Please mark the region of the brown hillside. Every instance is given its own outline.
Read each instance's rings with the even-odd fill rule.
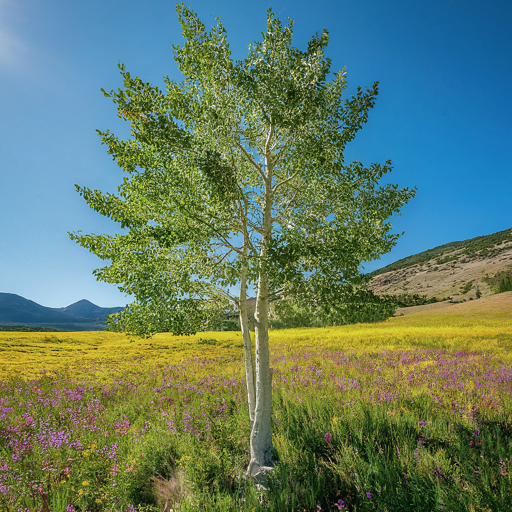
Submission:
[[[489,256],[483,256],[482,252],[469,256],[463,253],[463,249],[456,249],[444,254],[442,259],[435,257],[422,264],[418,264],[376,275],[367,286],[377,294],[382,295],[414,294],[425,295],[429,298],[435,297],[439,300],[445,300],[449,298],[458,301],[475,299],[477,289],[479,289],[483,297],[493,294],[490,283],[497,274],[503,273],[512,275],[512,242],[505,242],[491,250]],[[443,259],[452,259],[443,263],[442,263]]]
[[[462,303],[455,304],[448,301],[444,302],[398,309],[394,316],[400,316],[412,314],[430,314],[435,311],[436,313],[462,315],[470,317],[479,315],[490,314],[494,316],[504,316],[512,319],[512,291],[502,293]]]

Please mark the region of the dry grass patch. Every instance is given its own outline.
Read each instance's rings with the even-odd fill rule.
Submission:
[[[152,478],[152,484],[157,502],[158,506],[161,507],[161,512],[169,512],[177,510],[183,502],[186,499],[190,497],[190,489],[185,477],[184,471],[177,468],[167,480],[158,476]]]

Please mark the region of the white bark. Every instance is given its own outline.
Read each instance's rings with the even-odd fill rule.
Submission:
[[[270,368],[268,338],[268,315],[269,283],[266,265],[267,249],[272,230],[272,218],[271,214],[273,198],[273,193],[271,189],[272,173],[272,166],[268,148],[273,132],[272,125],[267,138],[265,150],[266,159],[265,201],[263,211],[263,232],[259,266],[260,270],[256,303],[255,320],[256,399],[255,418],[251,433],[250,444],[251,459],[246,473],[257,477],[262,476],[260,482],[264,483],[264,473],[269,470],[274,464],[272,460],[271,416],[272,394],[272,378]]]
[[[251,434],[250,444],[251,458],[247,472],[254,476],[260,472],[261,468],[273,466],[271,455],[272,451],[271,422],[272,383],[269,360],[268,331],[268,275],[260,273],[255,316],[256,364],[256,397],[255,418]]]
[[[243,342],[245,363],[245,370],[248,398],[249,412],[251,431],[254,423],[255,411],[255,394],[254,371],[251,334],[250,335],[248,320],[248,313],[246,291],[247,287],[246,280],[247,265],[246,261],[242,261],[241,281],[239,305],[239,312],[240,324],[243,338]]]

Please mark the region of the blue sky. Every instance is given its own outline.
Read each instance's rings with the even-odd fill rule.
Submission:
[[[404,0],[268,1],[200,0],[189,4],[208,28],[221,16],[235,60],[245,57],[248,43],[259,40],[266,27],[266,11],[270,6],[281,20],[294,19],[295,46],[305,50],[308,39],[325,27],[331,35],[326,55],[332,59],[332,72],[346,66],[349,93],[379,80],[381,91],[367,123],[346,152],[347,160],[358,159],[366,165],[391,159],[395,168],[388,181],[419,189],[417,195],[392,222],[395,232],[407,232],[389,254],[365,266],[368,272],[414,253],[456,240],[462,240],[512,227],[512,101],[509,93],[512,80],[512,3],[508,0],[435,0],[428,2]],[[127,132],[116,116],[115,106],[99,90],[121,87],[117,65],[120,61],[134,75],[155,84],[163,84],[162,75],[181,80],[170,45],[183,43],[174,3],[165,1],[99,0],[72,2],[61,0],[0,0],[0,291],[18,294],[47,306],[61,307],[85,298],[103,307],[123,305],[129,301],[115,286],[96,281],[91,271],[103,263],[68,238],[67,231],[115,234],[117,225],[90,209],[75,191],[74,184],[114,193],[124,174],[102,147],[95,129],[110,129],[120,136]]]

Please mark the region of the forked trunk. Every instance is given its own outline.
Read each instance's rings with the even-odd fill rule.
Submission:
[[[254,370],[252,348],[252,342],[249,329],[246,290],[247,286],[246,281],[247,264],[243,260],[242,265],[240,294],[239,309],[239,313],[240,323],[243,339],[245,366],[245,371],[247,387],[249,412],[251,431],[254,423],[255,411],[255,393]]]
[[[271,470],[274,464],[272,460],[271,416],[272,394],[272,382],[269,357],[268,330],[269,281],[266,262],[272,230],[272,211],[273,193],[271,189],[272,173],[272,165],[269,152],[269,145],[274,131],[271,125],[265,148],[265,159],[267,168],[265,198],[263,213],[263,224],[262,241],[260,253],[258,286],[255,315],[255,351],[256,373],[256,397],[255,418],[251,433],[250,444],[250,451],[251,457],[247,473],[255,477],[256,482],[265,486],[265,473]]]

